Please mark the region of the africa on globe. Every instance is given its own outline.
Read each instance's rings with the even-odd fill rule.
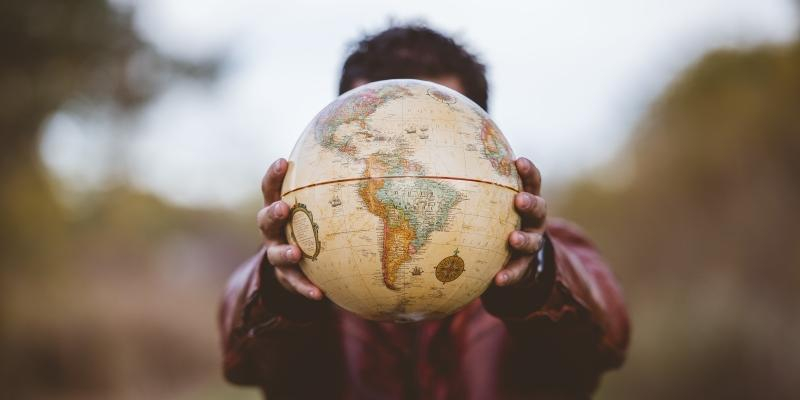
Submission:
[[[370,320],[415,321],[446,317],[480,296],[510,256],[506,238],[521,223],[513,207],[513,197],[521,189],[512,152],[504,136],[484,110],[460,93],[438,84],[417,80],[386,80],[363,85],[342,95],[322,110],[306,128],[292,151],[281,197],[292,208],[286,238],[302,250],[301,269],[336,305]]]

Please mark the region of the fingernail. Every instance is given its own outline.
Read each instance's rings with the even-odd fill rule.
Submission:
[[[281,173],[283,169],[283,159],[279,159],[275,161],[272,166],[272,171],[275,173]]]
[[[532,200],[530,196],[531,195],[523,194],[520,199],[520,204],[521,208],[526,208],[526,209],[530,207],[532,203]]]
[[[316,292],[313,290],[309,290],[308,295],[310,297],[316,299],[317,295],[316,297]]]
[[[295,253],[294,249],[291,248],[287,250],[286,253],[287,258],[293,259],[295,257]]]
[[[273,206],[273,216],[278,219],[281,219],[285,217],[283,207],[280,207],[279,203],[275,203]]]
[[[500,283],[504,283],[507,282],[508,278],[508,275],[505,273],[504,273],[500,275],[499,279]]]
[[[521,172],[527,172],[530,166],[530,161],[523,157],[520,157],[519,160],[520,162],[518,168],[520,171]]]
[[[523,235],[522,234],[518,232],[514,232],[512,235],[512,242],[515,246],[519,246],[523,244],[525,239]]]

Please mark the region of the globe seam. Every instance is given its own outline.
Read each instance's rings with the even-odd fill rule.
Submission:
[[[338,183],[351,182],[374,179],[399,179],[406,178],[429,179],[451,180],[481,183],[493,185],[510,190],[518,193],[520,190],[507,185],[495,182],[478,179],[447,176],[434,176],[412,175],[393,175],[395,176],[369,177],[357,177],[336,179],[318,182],[294,188],[281,194],[282,197],[295,192],[312,187]]]

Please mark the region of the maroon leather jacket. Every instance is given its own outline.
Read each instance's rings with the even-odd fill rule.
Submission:
[[[364,320],[325,301],[315,302],[290,293],[280,286],[262,251],[240,267],[230,279],[220,312],[220,327],[223,341],[225,377],[232,383],[260,386],[268,399],[523,399],[588,398],[595,389],[603,372],[621,365],[628,345],[629,325],[620,290],[611,272],[594,247],[576,227],[566,222],[551,220],[548,224],[543,273],[533,282],[509,288],[490,287],[484,295],[446,319],[410,324],[381,323]]]

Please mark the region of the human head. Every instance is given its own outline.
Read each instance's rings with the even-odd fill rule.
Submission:
[[[340,94],[362,84],[378,80],[391,79],[413,78],[437,81],[460,91],[484,109],[488,111],[488,85],[485,75],[485,66],[472,54],[451,38],[420,24],[393,26],[375,35],[368,35],[354,45],[343,66],[339,89]]]

